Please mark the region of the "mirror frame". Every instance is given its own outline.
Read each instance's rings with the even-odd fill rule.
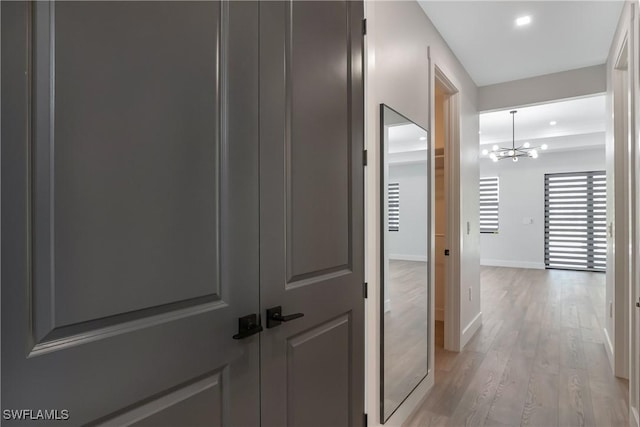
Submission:
[[[432,218],[432,187],[433,183],[432,170],[432,154],[430,132],[426,129],[388,105],[381,102],[379,109],[380,173],[379,187],[380,203],[380,218],[379,222],[380,240],[379,260],[380,264],[380,303],[379,307],[380,321],[379,339],[380,343],[380,391],[380,424],[385,424],[402,405],[415,390],[428,376],[431,371],[431,345],[432,341],[431,308],[431,271],[433,267],[431,262]],[[427,298],[427,346],[425,350],[427,357],[426,373],[389,414],[385,417],[384,395],[385,343],[385,324],[384,320],[385,308],[385,248],[386,242],[385,235],[387,231],[385,225],[385,190],[388,183],[385,179],[385,164],[388,160],[388,142],[384,136],[385,128],[384,116],[385,108],[389,110],[423,130],[428,135],[425,143],[427,154],[427,204],[426,208],[427,216],[426,254],[427,258],[426,290]]]

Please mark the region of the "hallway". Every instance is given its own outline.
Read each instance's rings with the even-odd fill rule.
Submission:
[[[628,381],[613,378],[603,343],[601,323],[604,316],[605,274],[552,270],[533,270],[491,267],[481,267],[483,326],[459,354],[442,349],[442,331],[436,331],[435,384],[427,398],[404,426],[511,426],[520,425],[543,426],[628,426]]]

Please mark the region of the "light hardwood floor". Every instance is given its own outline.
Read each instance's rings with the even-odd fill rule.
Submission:
[[[569,426],[628,426],[628,382],[613,377],[603,343],[601,323],[605,315],[604,292],[605,274],[550,270],[535,270],[483,267],[481,274],[483,325],[461,353],[446,352],[442,347],[442,331],[436,331],[436,339],[435,384],[425,401],[405,426]]]

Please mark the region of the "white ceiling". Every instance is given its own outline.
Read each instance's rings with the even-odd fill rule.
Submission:
[[[562,101],[540,105],[518,108],[515,117],[515,138],[516,144],[528,141],[533,145],[539,146],[544,143],[548,144],[550,150],[564,150],[582,148],[605,144],[605,119],[606,111],[604,94],[590,97]],[[480,133],[479,137],[481,147],[496,144],[500,146],[510,146],[512,141],[512,120],[511,109],[480,114]],[[551,125],[550,121],[555,121],[556,125]]]
[[[445,40],[478,86],[482,86],[605,63],[624,2],[618,0],[596,1],[573,0],[568,1],[441,1],[419,0],[420,4]],[[530,25],[516,28],[515,19],[530,14],[532,21]]]
[[[388,140],[388,151],[390,154],[415,151],[426,150],[428,144],[427,139],[427,131],[412,123],[393,126],[388,127],[389,142]]]

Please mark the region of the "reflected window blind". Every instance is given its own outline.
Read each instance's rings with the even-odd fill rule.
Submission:
[[[545,264],[547,268],[593,271],[605,271],[606,267],[606,175],[604,171],[552,174],[545,174]]]
[[[499,210],[499,177],[484,177],[480,179],[480,233],[498,233],[499,218],[498,214]]]
[[[400,194],[399,183],[388,183],[388,231],[399,231],[400,219]]]

